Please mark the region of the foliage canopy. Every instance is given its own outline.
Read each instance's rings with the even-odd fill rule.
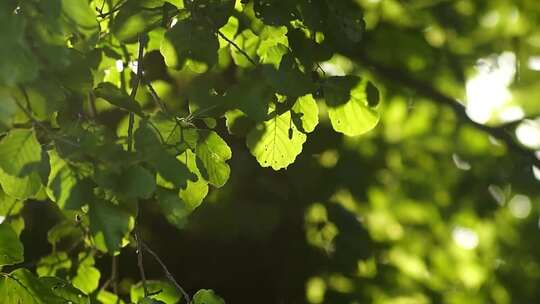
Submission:
[[[539,241],[536,216],[540,197],[536,178],[540,180],[538,120],[527,119],[540,112],[539,95],[534,55],[540,51],[536,24],[540,11],[537,1],[471,1],[265,0],[4,0],[0,1],[0,259],[0,299],[2,303],[188,303],[225,304],[220,294],[238,298],[237,294],[225,288],[218,293],[189,281],[187,292],[145,239],[166,243],[161,222],[165,221],[186,236],[224,240],[248,239],[287,248],[284,265],[293,266],[276,280],[294,287],[276,287],[273,296],[258,300],[241,299],[236,302],[383,303],[498,303],[527,302],[540,296],[534,287],[540,280],[538,249],[528,244]],[[473,112],[473,85],[482,82],[475,74],[493,75],[508,65],[513,99],[503,99],[485,120]],[[127,264],[138,276],[119,276],[119,259],[134,252],[138,260]],[[144,265],[153,257],[162,280],[148,279]],[[189,256],[189,244],[171,245],[171,257],[185,249],[186,258],[205,255],[199,251]],[[35,218],[41,213],[54,215],[41,232]],[[523,127],[536,133],[536,142],[523,140]],[[219,279],[229,268],[219,265],[211,274]],[[269,242],[274,234],[284,238],[278,243]],[[49,242],[43,246],[32,244],[37,238]],[[502,94],[480,95],[499,100]],[[515,278],[528,283],[516,286]],[[467,98],[467,108],[458,101]],[[530,62],[527,70],[519,62]],[[308,270],[297,264],[304,260]],[[198,273],[200,265],[189,269]]]

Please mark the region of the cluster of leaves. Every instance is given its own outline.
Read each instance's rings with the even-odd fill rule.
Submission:
[[[25,1],[7,0],[0,3],[1,46],[0,85],[0,209],[3,222],[0,231],[0,265],[22,265],[23,249],[18,237],[24,228],[24,221],[20,211],[27,200],[53,202],[64,218],[47,233],[53,252],[35,263],[37,276],[24,268],[1,274],[0,298],[10,303],[87,303],[91,300],[103,303],[117,303],[118,297],[99,286],[100,272],[95,266],[94,257],[103,253],[114,255],[122,248],[136,242],[132,236],[141,203],[156,203],[168,221],[180,228],[184,226],[188,215],[201,204],[212,186],[218,188],[226,184],[231,170],[227,162],[233,156],[222,132],[245,138],[247,146],[262,167],[287,168],[301,152],[308,135],[318,125],[319,107],[325,109],[335,131],[352,136],[366,133],[378,123],[379,92],[368,79],[353,75],[327,76],[318,63],[330,59],[335,53],[356,48],[362,37],[364,26],[361,9],[352,1],[281,1],[259,0],[248,3],[231,0],[81,0]],[[163,292],[151,298],[137,286],[131,292],[131,301],[141,303],[178,302],[179,291]],[[193,297],[194,303],[222,303],[212,292],[201,290]],[[178,91],[169,96],[167,90]]]

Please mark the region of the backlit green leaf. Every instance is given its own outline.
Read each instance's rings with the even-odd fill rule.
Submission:
[[[36,135],[33,129],[12,129],[0,142],[0,168],[7,174],[18,177],[28,176],[38,166],[41,161],[41,146],[36,137]]]
[[[367,81],[365,80],[359,82],[351,88],[354,79],[347,77],[340,78],[335,77],[325,82],[323,88],[326,101],[328,108],[328,114],[334,129],[335,130],[349,136],[355,136],[363,134],[369,131],[375,127],[379,120],[379,113],[374,109],[369,107],[366,92]]]
[[[175,287],[171,283],[162,281],[149,280],[145,282],[149,292],[152,293],[160,291],[159,293],[151,297],[152,299],[166,303],[178,303],[181,296]],[[136,303],[144,298],[144,292],[141,281],[139,283],[132,285],[130,292],[130,298],[132,302]]]
[[[198,291],[197,291],[193,297],[193,303],[196,304],[225,304],[225,301],[212,290],[206,289],[202,289]]]
[[[248,135],[247,140],[247,145],[251,152],[257,159],[257,160],[262,167],[271,167],[275,170],[286,168],[293,163],[297,156],[301,153],[303,144],[306,140],[306,135],[299,131],[292,122],[291,113],[288,111],[280,115],[277,115],[265,122],[256,126]]]
[[[301,124],[298,124],[295,120],[295,124],[301,126],[301,131],[309,133],[313,131],[317,125],[319,121],[318,116],[319,112],[317,104],[315,100],[310,93],[297,99],[295,103],[292,108],[293,121],[297,116]]]
[[[228,160],[233,156],[231,150],[227,144],[218,134],[213,131],[209,131],[207,132],[200,132],[199,139],[196,150],[197,159],[203,167],[199,166],[203,177],[211,184],[217,187],[223,186],[228,180],[230,173],[230,168],[226,162]]]
[[[186,164],[189,170],[193,173],[197,175],[197,181],[188,180],[186,188],[181,188],[179,192],[180,197],[188,206],[192,210],[199,206],[208,193],[208,183],[202,176],[196,164],[196,156],[191,150],[187,150],[177,158]]]
[[[20,242],[16,233],[11,227],[8,223],[2,223],[0,226],[0,266],[14,264],[19,263],[23,261],[23,253],[24,251],[22,243]]]

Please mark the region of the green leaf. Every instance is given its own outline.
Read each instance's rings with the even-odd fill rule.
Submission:
[[[141,108],[139,104],[132,99],[129,95],[111,83],[105,82],[106,83],[101,83],[94,89],[94,93],[96,97],[102,98],[112,104],[125,110],[139,114],[142,114]]]
[[[90,265],[82,264],[77,268],[77,272],[75,276],[72,280],[73,286],[88,294],[94,292],[99,286],[99,280],[101,275],[98,269]]]
[[[17,235],[10,225],[6,223],[2,223],[0,226],[0,266],[7,265],[16,264],[22,262],[24,258],[24,248]]]
[[[229,133],[235,135],[242,137],[245,137],[250,130],[254,127],[254,122],[245,115],[242,111],[236,109],[234,110],[230,110],[225,113],[226,122],[226,126]]]
[[[314,85],[311,79],[311,77],[303,72],[298,68],[294,58],[289,52],[281,58],[278,71],[274,67],[266,66],[263,70],[264,74],[272,87],[279,93],[283,95],[295,97],[306,95],[314,90]]]
[[[204,16],[211,22],[213,27],[219,28],[225,25],[230,15],[234,12],[235,0],[199,0],[196,2],[187,2],[186,5],[189,9],[194,10],[197,15]]]
[[[90,222],[90,231],[98,249],[109,252],[114,252],[120,249],[122,245],[122,241],[133,228],[134,224],[134,218],[127,212],[118,206],[106,201],[97,199],[90,204],[88,213]]]
[[[0,34],[0,38],[2,42],[0,45],[0,58],[2,58],[2,64],[0,67],[0,84],[4,84],[11,86],[19,83],[31,81],[38,76],[39,67],[38,62],[25,42],[24,36],[26,27],[25,18],[23,14],[13,14],[13,7],[7,0],[0,2],[0,27],[2,31]]]
[[[176,303],[181,299],[181,294],[177,290],[171,283],[163,281],[147,280],[146,283],[149,292],[152,293],[160,291],[157,295],[151,296],[152,300],[158,301],[162,301],[165,303]],[[135,303],[144,299],[144,292],[141,281],[140,282],[131,286],[130,295],[131,301]],[[147,303],[152,303],[151,301]]]
[[[99,303],[106,304],[125,304],[125,302],[121,300],[118,296],[112,293],[105,290],[100,290],[97,296],[97,301],[98,299]]]
[[[29,175],[37,167],[41,161],[41,146],[37,139],[33,129],[12,129],[0,142],[0,168],[7,174],[17,177],[21,177]]]
[[[164,5],[166,1],[141,0],[143,1],[129,2],[122,6],[111,27],[111,30],[118,39],[123,42],[134,42],[140,34],[145,33],[155,28],[164,24],[163,18],[166,17],[170,18],[175,15],[177,10],[172,5]]]
[[[18,215],[20,212],[23,206],[22,201],[16,199],[7,195],[0,188],[0,220],[3,216],[4,220],[8,215],[13,216]]]
[[[230,168],[226,162],[228,160],[233,156],[231,150],[225,141],[214,131],[202,131],[199,135],[199,139],[196,150],[197,160],[201,162],[202,168],[199,166],[203,177],[211,184],[217,187],[223,186],[228,180],[230,173]]]
[[[170,223],[180,229],[181,229],[185,226],[187,222],[187,218],[191,211],[190,207],[180,198],[177,192],[172,191],[160,188],[158,188],[157,195],[157,200],[160,206],[162,212]]]
[[[35,133],[32,129],[12,129],[0,142],[0,183],[5,193],[13,197],[25,200],[37,194],[41,187],[41,179],[40,174],[44,171],[44,164],[46,160],[43,156],[41,146],[37,140]]]
[[[226,37],[230,40],[234,40],[234,38],[238,30],[239,26],[239,22],[237,18],[230,16],[226,24],[220,28],[220,32]],[[219,41],[220,48],[223,48],[229,45],[229,42],[222,38],[223,37],[218,37]]]
[[[193,297],[193,303],[196,304],[225,304],[225,301],[220,297],[212,290],[206,289],[202,289],[198,291],[197,291]]]
[[[295,6],[298,1],[288,0],[290,1],[270,0],[254,0],[253,10],[255,10],[256,16],[262,20],[265,24],[272,25],[285,25],[296,18],[298,16],[298,12]]]
[[[64,303],[79,304],[90,304],[90,299],[85,293],[71,285],[70,283],[56,277],[39,277],[39,282],[43,284],[47,288],[52,291],[53,294],[64,300]]]
[[[196,164],[196,156],[191,150],[187,150],[177,158],[187,165],[188,169],[192,172],[197,175],[197,181],[188,180],[186,188],[180,189],[179,194],[180,197],[187,205],[189,209],[193,210],[200,205],[208,193],[208,183],[202,176]]]
[[[135,148],[142,153],[146,162],[158,172],[159,177],[170,183],[177,188],[185,187],[188,180],[196,180],[196,176],[188,170],[185,164],[181,163],[176,157],[167,152],[160,141],[155,130],[150,128],[147,123],[140,122],[141,124],[135,133]]]
[[[236,45],[253,59],[257,55],[257,51],[260,42],[260,38],[256,35],[249,29],[246,29],[236,36],[234,40],[233,40]],[[230,46],[231,51],[231,55],[235,64],[240,67],[246,68],[254,66],[238,49],[237,50],[234,46]],[[226,37],[230,38],[229,36]]]
[[[142,166],[132,166],[124,171],[121,176],[119,182],[119,189],[116,190],[125,197],[130,198],[138,198],[147,199],[151,197],[154,192],[156,188],[156,179],[155,175],[150,172]]]
[[[85,293],[90,294],[96,290],[99,286],[99,282],[101,275],[100,271],[94,266],[95,264],[94,256],[90,253],[85,251],[79,253],[78,258],[78,266],[77,271],[75,275],[72,279],[73,286],[79,289]]]
[[[162,42],[161,51],[167,65],[171,67],[182,67],[187,58],[206,63],[211,66],[217,63],[219,46],[218,40],[214,31],[209,25],[203,22],[198,22],[190,19],[186,19],[180,21],[165,34],[165,38]]]
[[[379,91],[372,82],[367,82],[366,89],[367,100],[368,104],[370,107],[374,107],[378,105],[380,101],[380,95]]]
[[[298,29],[290,29],[287,34],[288,39],[291,50],[295,57],[299,59],[304,66],[313,66],[314,63],[330,60],[333,54],[330,48],[325,44],[320,44],[316,42],[312,39],[308,38],[302,30]]]
[[[345,46],[353,46],[361,41],[365,27],[365,25],[362,12],[357,5],[350,2],[342,1],[333,1],[328,6],[328,14],[327,25],[329,36],[336,45]]]
[[[32,274],[29,270],[21,268],[16,270],[9,274],[0,273],[0,298],[3,304],[65,304],[66,300],[52,292],[51,288],[42,282]]]
[[[252,82],[252,77],[261,77],[254,74],[252,75],[248,75],[239,83],[231,88],[226,98],[240,110],[244,113],[251,119],[257,122],[264,121],[268,116],[268,112],[269,102],[273,99],[275,95],[271,88],[263,81]]]
[[[60,252],[53,253],[40,259],[37,265],[36,272],[40,277],[45,276],[55,276],[61,270],[65,270],[69,269],[72,265],[71,259],[68,256],[66,252]]]
[[[296,127],[292,122],[291,113],[288,111],[280,115],[277,115],[265,122],[256,126],[248,135],[247,140],[247,145],[253,155],[257,158],[257,160],[262,167],[267,167],[271,166],[274,170],[278,170],[284,168],[293,163],[297,156],[301,153],[303,144],[306,140],[306,135],[298,131]]]
[[[379,113],[374,109],[369,107],[366,92],[367,81],[365,80],[359,82],[349,90],[349,89],[356,80],[351,77],[334,77],[325,81],[323,86],[324,94],[328,108],[328,113],[333,129],[348,136],[355,136],[363,134],[369,131],[375,127],[379,120]]]
[[[83,237],[83,233],[80,228],[74,220],[66,219],[53,226],[47,233],[47,239],[51,245],[55,246],[59,241],[66,239],[77,240]]]
[[[93,11],[86,0],[62,0],[62,15],[64,19],[81,33],[87,37],[87,38],[98,32],[99,28],[95,11]]]
[[[11,128],[14,121],[14,116],[19,110],[14,98],[12,97],[9,89],[0,87],[0,133],[7,129]]]
[[[21,177],[17,177],[9,175],[0,170],[0,184],[5,193],[13,197],[21,200],[25,200],[36,195],[42,186],[41,179],[37,172],[32,172],[29,176]]]
[[[139,304],[166,304],[168,303],[158,300],[148,297],[144,297],[146,298],[142,298],[136,303]]]
[[[56,202],[61,209],[76,210],[82,206],[91,202],[93,198],[93,184],[88,180],[81,178],[75,168],[59,156],[55,150],[51,150],[49,153],[50,163],[51,169],[46,190],[49,197],[52,201]]]
[[[297,99],[295,103],[292,108],[293,121],[297,117],[300,123],[295,122],[295,125],[300,126],[301,131],[309,133],[313,131],[318,124],[319,120],[318,116],[319,112],[317,104],[315,100],[311,94],[308,94]]]

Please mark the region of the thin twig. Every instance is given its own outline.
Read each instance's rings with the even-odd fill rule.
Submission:
[[[231,45],[239,52],[249,61],[255,66],[257,66],[258,65],[254,59],[253,59],[243,50],[233,41],[225,36],[222,32],[218,30],[217,33],[219,36],[225,40]]]
[[[169,114],[168,110],[165,104],[161,99],[153,87],[151,83],[148,83],[147,86],[149,90],[151,96],[154,101],[160,108],[165,114]]]
[[[118,292],[118,257],[117,255],[113,255],[112,257],[111,264],[111,278],[113,289],[114,294],[118,295],[117,296],[117,300],[116,303],[120,302],[119,301]]]
[[[534,151],[527,149],[516,142],[508,129],[504,127],[493,127],[479,123],[471,119],[467,114],[465,107],[455,99],[444,94],[428,84],[418,80],[408,77],[406,72],[386,66],[370,59],[366,54],[356,54],[351,58],[354,58],[368,67],[376,74],[385,78],[412,89],[431,100],[447,106],[451,107],[458,117],[467,123],[472,125],[490,135],[494,138],[506,144],[508,148],[526,159],[533,165],[540,168],[540,159],[535,155]]]
[[[55,134],[50,130],[42,123],[35,118],[34,118],[32,114],[27,108],[23,106],[17,98],[13,98],[18,107],[22,110],[27,117],[32,123],[40,128],[47,134],[53,138],[55,139],[71,145],[75,147],[80,147],[78,144],[71,141]]]
[[[145,40],[142,35],[139,35],[139,45],[137,61],[137,70],[136,72],[132,90],[130,94],[130,98],[136,103],[135,97],[137,92],[138,87],[141,82],[143,70],[142,63],[143,65],[142,59],[143,60]],[[137,262],[141,278],[145,297],[149,294],[146,282],[146,278],[143,261],[143,252],[141,246],[141,241],[138,226],[138,222],[136,221],[134,231],[135,229],[135,238],[137,250]],[[133,149],[133,139],[134,117],[134,113],[130,111],[129,118],[127,140],[127,149],[130,153]]]
[[[145,271],[143,261],[142,239],[141,239],[138,227],[135,227],[135,237],[137,249],[137,255],[138,263],[137,263],[139,270],[141,278],[144,294],[146,298],[149,294],[148,287],[147,285]]]
[[[164,273],[168,279],[184,297],[186,301],[187,304],[191,303],[191,299],[189,295],[181,286],[175,279],[166,266],[159,256],[150,248],[148,246],[146,243],[142,242],[142,245],[147,252],[151,254],[154,258],[160,265],[161,266]]]
[[[142,76],[143,66],[144,44],[144,40],[141,35],[139,38],[139,45],[137,61],[137,70],[136,72],[132,90],[130,94],[130,99],[136,102],[135,98]],[[134,113],[130,111],[129,115],[128,132],[128,142],[127,140],[128,147],[128,151],[131,152],[133,147],[133,137],[134,117]]]
[[[99,13],[97,16],[99,18],[104,18],[108,16],[113,14],[121,9],[128,1],[127,0],[123,2],[118,4],[118,6],[112,8],[107,12],[104,13],[100,12]]]

